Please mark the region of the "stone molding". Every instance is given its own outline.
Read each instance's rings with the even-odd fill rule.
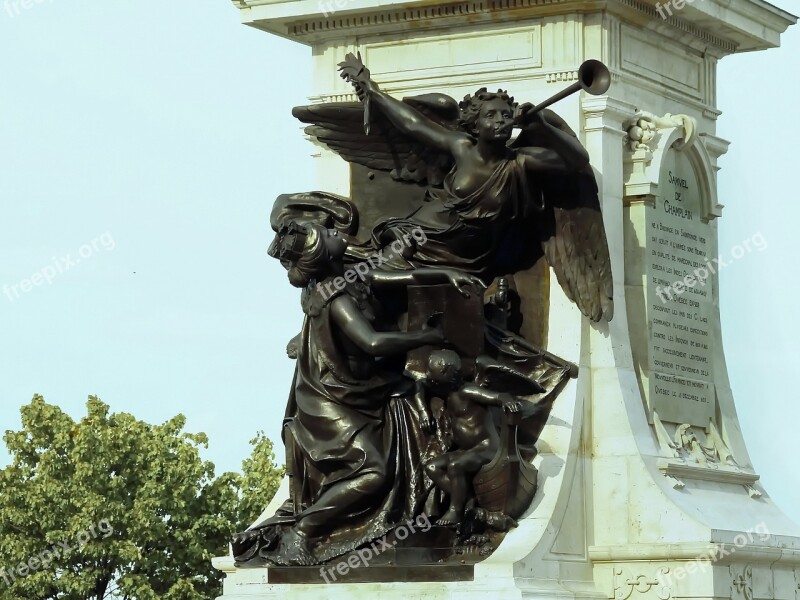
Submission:
[[[499,21],[516,21],[522,18],[536,18],[573,12],[577,9],[586,12],[609,12],[628,15],[634,22],[649,18],[654,27],[665,27],[689,36],[725,54],[743,50],[765,49],[776,46],[774,41],[797,17],[761,2],[744,1],[733,3],[723,0],[706,0],[703,8],[687,6],[681,14],[663,19],[654,8],[654,4],[641,0],[486,0],[433,5],[420,2],[402,5],[395,2],[383,2],[377,7],[366,0],[345,0],[345,5],[329,15],[324,14],[327,6],[318,0],[294,2],[267,0],[231,0],[235,7],[243,11],[243,21],[285,37],[293,38],[305,43],[368,33],[370,28],[376,29],[375,33],[384,33],[405,23],[416,28],[435,29],[484,20],[495,24]],[[720,19],[720,14],[736,22],[722,30],[711,30],[692,23],[689,15]],[[745,26],[747,22],[760,25],[761,29]]]

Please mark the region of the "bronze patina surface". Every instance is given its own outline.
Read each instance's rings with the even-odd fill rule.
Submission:
[[[608,86],[607,70],[594,60],[582,67],[579,83],[539,106],[519,105],[505,92],[482,89],[458,102],[440,93],[397,100],[382,91],[359,58],[350,54],[340,66],[342,76],[352,83],[361,102],[296,107],[293,115],[309,125],[306,132],[351,162],[352,199],[324,192],[288,193],[277,198],[270,219],[276,235],[269,252],[285,266],[291,284],[302,289],[303,326],[287,348],[297,367],[282,427],[291,495],[276,513],[233,537],[233,552],[240,566],[270,565],[270,583],[320,582],[320,571],[350,560],[360,564],[336,581],[449,581],[473,578],[472,565],[490,554],[530,506],[537,490],[536,443],[558,395],[578,367],[538,347],[547,335],[547,266],[553,269],[567,296],[593,321],[609,320],[613,314],[610,262],[596,185],[587,152],[563,120],[543,107],[579,89],[602,94]]]

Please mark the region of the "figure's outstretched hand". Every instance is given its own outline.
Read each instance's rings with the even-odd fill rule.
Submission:
[[[503,405],[503,409],[508,413],[517,413],[521,411],[522,405],[521,401],[514,400],[506,401]]]
[[[477,291],[482,291],[486,289],[486,285],[481,280],[474,276],[457,270],[448,270],[447,275],[450,282],[454,287],[456,287],[460,294],[466,298],[470,298],[468,287],[474,287]]]
[[[357,81],[364,71],[369,77],[369,72],[363,62],[360,51],[357,54],[347,53],[344,61],[340,62],[338,66],[341,77],[353,81]]]
[[[349,53],[345,56],[345,60],[338,65],[341,77],[353,85],[357,94],[362,101],[367,93],[374,86],[374,82],[371,81],[369,69],[363,63],[360,52],[356,55]]]

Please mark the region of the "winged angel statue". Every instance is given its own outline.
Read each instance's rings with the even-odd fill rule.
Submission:
[[[296,108],[293,115],[309,125],[306,132],[347,160],[364,183],[353,186],[353,199],[323,192],[281,195],[274,205],[270,220],[277,235],[269,252],[287,268],[291,284],[303,288],[304,328],[287,349],[297,364],[283,427],[291,495],[279,510],[233,538],[233,553],[239,563],[302,566],[323,563],[381,540],[384,547],[401,549],[400,524],[431,517],[441,531],[404,541],[413,556],[441,563],[443,557],[416,550],[439,548],[449,531],[453,547],[478,545],[482,557],[530,506],[536,491],[535,446],[554,401],[577,367],[539,348],[522,334],[510,294],[531,278],[514,279],[545,258],[569,297],[591,321],[610,320],[613,310],[610,262],[596,185],[588,154],[565,122],[542,105],[518,104],[506,92],[481,89],[460,102],[440,93],[398,100],[382,92],[359,57],[349,53],[340,65],[341,76],[353,84],[360,102],[321,104]],[[601,71],[581,68],[579,86],[597,92],[588,80]],[[445,557],[462,562],[463,551]],[[526,303],[536,302],[536,295],[526,294]]]
[[[391,199],[385,204],[410,208],[405,214],[389,217],[362,212],[374,219],[369,223],[355,221],[358,217],[349,211],[346,222],[370,234],[360,245],[350,246],[353,260],[362,259],[398,239],[409,240],[411,230],[423,230],[426,242],[389,255],[383,268],[408,269],[424,266],[449,266],[475,275],[488,284],[498,276],[526,271],[544,255],[566,294],[591,321],[610,320],[613,314],[611,267],[595,179],[589,163],[589,156],[567,124],[553,112],[527,103],[518,106],[505,91],[489,92],[484,88],[458,102],[443,94],[430,94],[398,100],[382,91],[358,56],[349,53],[340,66],[341,75],[353,84],[361,103],[331,103],[297,107],[292,114],[310,126],[305,131],[349,162],[375,170],[389,172],[394,184],[385,191]],[[340,197],[322,192],[281,196],[273,214],[273,228],[277,226],[299,206],[353,206]],[[417,206],[409,206],[408,197],[420,197],[408,187],[425,188]],[[514,127],[521,127],[521,133],[511,142]]]

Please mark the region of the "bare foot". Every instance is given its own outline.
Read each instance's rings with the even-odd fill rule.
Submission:
[[[459,524],[461,520],[461,516],[458,511],[451,507],[438,521],[437,519],[437,525],[442,526],[450,526]]]

